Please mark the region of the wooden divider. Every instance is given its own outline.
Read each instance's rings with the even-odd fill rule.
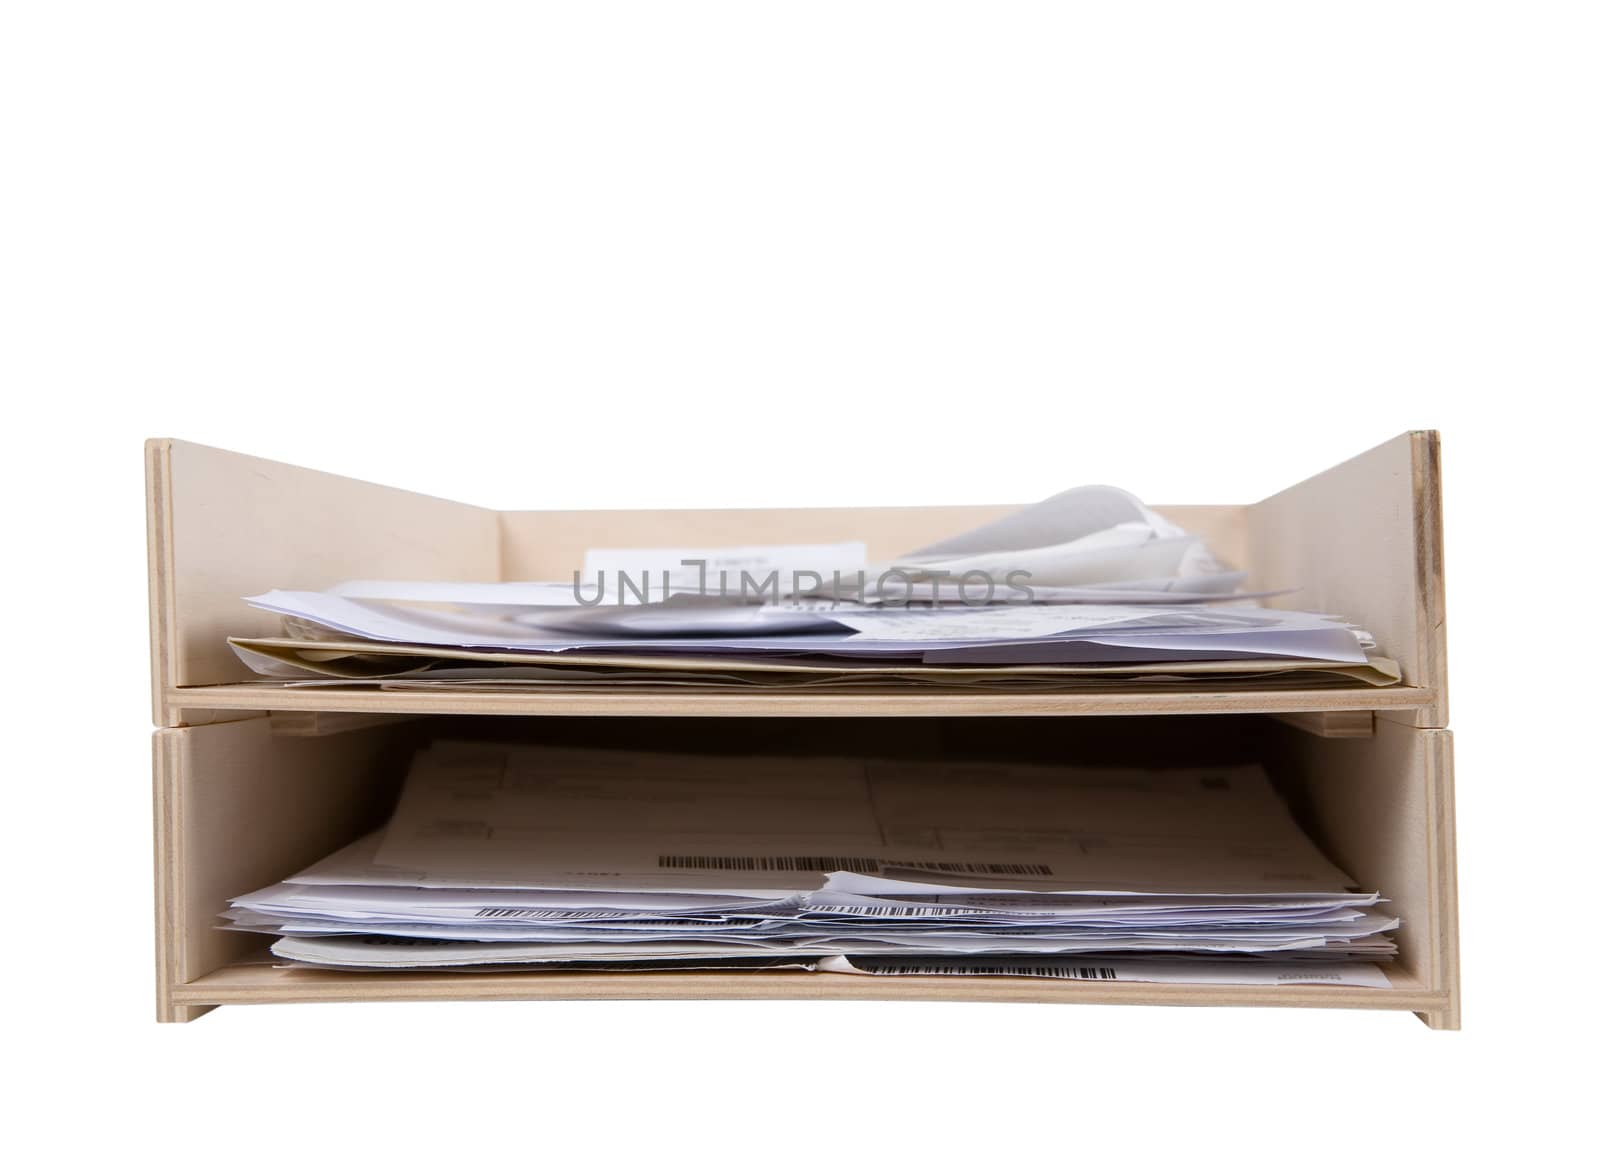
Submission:
[[[229,898],[277,882],[382,823],[388,812],[415,735],[400,725],[323,737],[298,738],[273,733],[266,717],[227,723],[156,732],[157,937],[158,1007],[162,1019],[189,1019],[173,1001],[172,990],[260,948],[260,937],[217,927]]]

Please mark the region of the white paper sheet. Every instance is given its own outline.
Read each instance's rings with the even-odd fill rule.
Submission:
[[[818,970],[863,975],[1003,976],[1084,981],[1206,985],[1281,986],[1328,985],[1386,989],[1393,986],[1379,966],[1372,964],[1345,964],[1334,967],[1263,961],[1131,961],[1122,959],[1083,961],[1045,960],[953,960],[919,961],[888,957],[858,957],[830,956],[819,959]]]
[[[591,548],[586,552],[583,571],[587,594],[606,576],[608,594],[613,594],[618,574],[625,574],[636,583],[648,577],[652,582],[671,578],[673,588],[687,588],[699,594],[739,594],[743,576],[749,576],[756,588],[770,575],[778,575],[778,593],[785,594],[807,589],[808,579],[799,587],[794,586],[794,575],[817,574],[819,582],[831,579],[833,573],[851,574],[867,566],[866,545],[859,540],[827,544],[791,544],[717,547]]]
[[[898,557],[896,562],[949,571],[1029,569],[1035,573],[1032,581],[1040,585],[1086,585],[1159,576],[1178,578],[1221,574],[1224,570],[1201,541],[1152,510],[1127,491],[1108,486],[1087,486],[1068,490],[995,521]]]
[[[1136,772],[1013,765],[890,762],[853,758],[745,758],[587,750],[470,748],[426,754],[416,763],[376,856],[381,865],[417,869],[431,880],[446,875],[526,880],[527,887],[558,888],[801,893],[843,878],[932,881],[935,872],[951,872],[963,886],[1031,890],[1297,893],[1343,891],[1350,881],[1305,840],[1257,767]]]

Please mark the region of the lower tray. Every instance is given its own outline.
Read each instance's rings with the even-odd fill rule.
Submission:
[[[1352,1008],[1421,1011],[1435,1028],[1459,1026],[1449,732],[1374,718],[1370,735],[1342,739],[1317,736],[1259,717],[930,719],[898,717],[837,722],[752,718],[634,718],[624,722],[542,718],[397,721],[379,717],[370,728],[310,737],[275,732],[267,716],[218,723],[164,730],[156,734],[157,994],[161,1019],[186,1020],[217,1004],[310,1001],[489,999],[796,999],[1010,1001]],[[861,756],[1054,759],[1132,765],[1261,763],[1312,838],[1360,885],[1380,889],[1401,922],[1392,989],[1302,985],[1253,987],[1089,982],[993,977],[883,977],[771,972],[351,972],[277,968],[262,957],[263,939],[215,926],[230,899],[288,876],[383,823],[411,749],[431,735],[460,734],[571,745],[618,739],[634,749],[813,755],[825,749]]]

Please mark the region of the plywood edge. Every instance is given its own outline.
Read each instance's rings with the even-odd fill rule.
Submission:
[[[193,1004],[533,1000],[844,1000],[1113,1004],[1340,1008],[1415,1011],[1440,1008],[1442,997],[1396,972],[1394,988],[1386,989],[1322,986],[1256,987],[1067,982],[1014,978],[876,977],[796,972],[726,973],[510,973],[346,972],[287,969],[256,963],[223,968],[178,989],[177,999]]]
[[[1419,630],[1423,668],[1418,680],[1434,690],[1434,702],[1420,713],[1420,723],[1427,727],[1448,726],[1447,664],[1440,434],[1436,430],[1411,431],[1413,488]]]
[[[175,905],[177,898],[175,883],[179,875],[177,856],[174,852],[174,840],[177,834],[174,818],[174,783],[171,776],[172,756],[162,733],[158,732],[152,736],[153,875],[154,880],[155,968],[157,1018],[164,1021],[175,1019],[167,1013],[171,1005],[171,991],[177,980],[174,968],[176,925]]]
[[[152,739],[154,843],[153,863],[154,871],[156,1020],[165,1024],[190,1021],[211,1010],[214,1005],[185,1002],[179,998],[187,975],[183,964],[180,917],[184,894],[185,865],[181,847],[182,788],[181,755],[173,729],[155,732]]]
[[[165,693],[175,679],[172,662],[176,659],[175,606],[173,591],[174,566],[172,544],[171,480],[170,463],[171,439],[153,438],[145,442],[145,465],[147,556],[152,711],[153,723],[159,726],[171,723]]]
[[[436,714],[530,716],[676,716],[680,717],[1089,716],[1238,714],[1413,709],[1428,703],[1427,691],[1408,687],[1217,692],[1016,693],[898,692],[795,693],[767,691],[626,691],[564,687],[559,691],[521,692],[390,692],[324,688],[290,689],[244,684],[171,689],[168,700],[188,718],[197,709],[311,710],[381,714]]]
[[[1432,830],[1430,840],[1430,878],[1435,927],[1434,979],[1429,987],[1444,996],[1445,1005],[1424,1017],[1432,1027],[1455,1030],[1461,1025],[1459,918],[1453,756],[1453,733],[1443,729],[1427,731]]]

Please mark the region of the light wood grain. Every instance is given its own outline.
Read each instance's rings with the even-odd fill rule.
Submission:
[[[1440,1006],[1417,1013],[1433,1029],[1460,1030],[1462,1017],[1454,766],[1454,734],[1441,731],[1431,734],[1429,832],[1430,903],[1438,924],[1428,938],[1433,947],[1433,987],[1443,991],[1445,998]]]
[[[802,692],[695,689],[621,690],[564,686],[557,690],[522,692],[379,691],[320,688],[284,689],[253,685],[212,686],[171,690],[167,698],[174,709],[322,710],[379,713],[523,716],[657,716],[720,717],[1047,716],[1184,715],[1380,709],[1411,710],[1428,704],[1430,693],[1408,687],[1239,691],[1221,691],[1198,683],[1182,690],[1094,691],[1043,693],[893,691]]]
[[[382,725],[399,723],[415,719],[409,715],[386,713],[362,713],[321,709],[288,710],[280,709],[269,712],[271,731],[279,736],[316,737],[369,729]]]
[[[1390,990],[1332,986],[1200,986],[1058,981],[999,977],[876,977],[823,973],[766,972],[747,974],[704,972],[658,973],[470,973],[345,972],[279,968],[253,963],[221,969],[177,990],[175,999],[194,1004],[478,1000],[637,1000],[750,999],[914,1001],[1304,1007],[1423,1011],[1441,1006],[1440,998],[1402,973]]]
[[[175,441],[147,445],[151,657],[156,724],[185,725],[155,735],[157,1009],[161,1020],[189,1020],[217,1004],[325,1000],[720,998],[989,1000],[1413,1009],[1435,1028],[1459,1026],[1453,799],[1445,684],[1444,606],[1438,435],[1407,434],[1254,506],[1160,507],[1252,575],[1252,586],[1299,588],[1279,605],[1329,610],[1363,623],[1406,671],[1406,684],[1387,688],[1226,690],[1196,686],[1058,693],[682,691],[397,692],[277,688],[253,684],[223,643],[226,634],[273,635],[277,618],[249,610],[239,598],[274,587],[315,588],[359,576],[481,580],[564,577],[590,546],[706,545],[861,539],[882,559],[1016,508],[1010,506],[768,511],[494,512]],[[1396,987],[1390,991],[1306,986],[1264,989],[776,974],[369,974],[279,970],[253,962],[260,939],[213,928],[228,897],[272,882],[325,854],[380,819],[411,741],[432,730],[570,735],[598,717],[617,718],[632,747],[693,748],[697,739],[750,748],[793,725],[810,738],[938,753],[943,750],[1070,759],[1084,754],[1187,764],[1258,757],[1271,767],[1315,835],[1359,881],[1385,891],[1404,920]],[[308,738],[272,732],[270,712],[286,727],[347,730]],[[394,719],[436,714],[448,718],[406,725]]]
[[[210,1006],[177,1003],[172,993],[184,982],[187,971],[180,960],[183,908],[188,891],[184,849],[181,844],[181,795],[175,737],[169,732],[157,732],[152,737],[153,757],[154,884],[156,979],[156,1017],[160,1022],[187,1022],[210,1010]]]
[[[234,695],[173,696],[172,688],[215,688],[251,677],[225,646],[225,635],[269,635],[278,631],[278,618],[246,607],[240,597],[276,587],[317,588],[350,577],[403,577],[448,579],[563,578],[591,545],[725,545],[737,542],[864,540],[874,556],[888,556],[1015,509],[1011,506],[786,510],[494,512],[186,443],[160,440],[148,448],[152,654],[159,724],[180,724],[180,708],[243,707]],[[1224,557],[1252,572],[1252,586],[1299,588],[1276,602],[1329,609],[1367,625],[1406,670],[1406,690],[1368,691],[1366,704],[1342,694],[1283,701],[1280,693],[1250,705],[1223,693],[1208,711],[1310,711],[1367,708],[1421,724],[1443,724],[1443,616],[1436,434],[1417,432],[1397,439],[1254,506],[1168,506],[1163,512],[1209,538]],[[1126,702],[1114,695],[1106,709],[1207,711],[1192,693]],[[1016,696],[1019,708],[1089,712],[1091,699],[1073,693],[1065,698]],[[330,692],[324,707],[334,712],[371,707]],[[485,694],[483,711],[512,707]],[[381,694],[401,712],[405,693]],[[318,708],[298,703],[258,705],[262,708]],[[779,703],[766,699],[746,709],[776,709]],[[552,705],[530,700],[527,716]],[[661,698],[641,696],[639,704],[655,706]]]
[[[1270,768],[1301,815],[1302,823],[1328,854],[1362,886],[1381,890],[1404,923],[1398,935],[1400,965],[1440,998],[1441,1027],[1459,1026],[1459,987],[1453,808],[1452,737],[1448,730],[1415,728],[1380,718],[1370,739],[1326,740],[1287,730],[1270,735]]]
[[[259,937],[217,928],[218,916],[230,897],[273,883],[320,858],[382,821],[404,764],[404,738],[393,727],[318,738],[274,736],[265,717],[227,723],[159,731],[155,734],[157,905],[157,988],[162,1019],[184,1019],[174,988],[229,963],[259,945]]]
[[[1251,586],[1265,589],[1294,588],[1294,592],[1268,601],[1279,606],[1327,612],[1356,621],[1374,634],[1384,653],[1399,661],[1406,683],[1431,692],[1430,702],[1403,718],[1427,727],[1446,725],[1443,574],[1437,432],[1407,433],[1247,509]]]
[[[148,605],[152,714],[155,725],[171,724],[165,695],[170,686],[181,682],[175,662],[178,654],[176,642],[178,613],[174,593],[178,574],[172,551],[173,521],[170,499],[171,479],[171,441],[153,438],[145,445],[146,529],[148,565]]]
[[[496,512],[180,441],[160,439],[147,443],[153,663],[157,693],[174,686],[234,682],[254,676],[227,648],[228,634],[276,634],[281,618],[247,607],[241,597],[273,588],[318,589],[355,577],[493,581],[499,575],[499,533]],[[157,724],[171,723],[165,709],[157,707]]]
[[[818,739],[815,722],[724,721],[699,731],[696,720],[672,718],[628,720],[625,728],[576,720],[393,724],[333,736],[300,738],[273,735],[265,718],[158,733],[158,806],[163,1016],[221,1003],[341,1000],[671,998],[897,999],[1351,1007],[1416,1011],[1447,1027],[1455,1016],[1453,868],[1448,868],[1448,733],[1381,721],[1367,739],[1321,739],[1263,717],[961,721],[903,718],[846,722],[838,738]],[[260,966],[261,938],[212,929],[229,896],[269,884],[352,838],[377,818],[394,787],[402,749],[428,728],[570,744],[625,741],[629,748],[675,750],[705,748],[743,752],[841,750],[915,756],[969,756],[1142,765],[1228,763],[1260,758],[1288,793],[1308,828],[1359,883],[1383,890],[1404,922],[1395,990],[1314,987],[1225,988],[990,979],[969,980],[744,974],[346,973]]]
[[[1314,735],[1326,738],[1370,738],[1375,732],[1375,717],[1371,710],[1330,711],[1305,711],[1277,714],[1277,720]]]

